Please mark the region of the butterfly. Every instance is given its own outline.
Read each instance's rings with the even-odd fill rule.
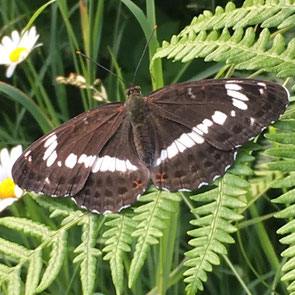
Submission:
[[[211,183],[220,176],[234,163],[237,148],[252,139],[277,120],[287,107],[290,93],[283,87],[275,83],[261,80],[233,78],[234,79],[216,79],[187,82],[169,85],[143,96],[139,86],[132,86],[126,90],[126,102],[107,103],[78,115],[39,139],[26,149],[14,165],[12,171],[13,179],[18,186],[28,191],[56,196],[71,196],[78,206],[97,213],[117,212],[131,205],[145,192],[151,181],[159,190],[180,191],[192,191]]]

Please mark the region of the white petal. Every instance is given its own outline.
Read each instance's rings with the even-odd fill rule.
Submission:
[[[15,185],[14,192],[15,196],[18,198],[22,197],[24,194],[24,190],[19,187],[20,186]]]
[[[34,25],[33,28],[32,26],[28,33],[30,39],[31,38],[32,39],[36,37],[36,35],[38,39],[39,35],[37,35],[36,28]]]
[[[14,64],[9,65],[6,72],[6,77],[9,78],[13,75],[14,72],[17,65],[17,63],[12,63]]]
[[[6,172],[8,171],[5,169],[0,165],[0,182],[1,182],[9,177],[11,176],[9,175],[8,174],[10,174]]]
[[[22,147],[23,146],[19,145],[14,147],[11,149],[10,155],[10,159],[12,164],[12,166],[15,162],[19,157],[22,153]]]
[[[7,199],[0,200],[0,212],[1,212],[6,208],[19,199],[15,198],[5,198]]]
[[[11,169],[10,158],[9,153],[7,148],[3,148],[0,152],[0,157],[1,165],[4,169],[8,170]]]
[[[20,36],[18,32],[16,30],[14,31],[13,31],[11,35],[11,40],[12,38],[13,43],[17,45],[18,44],[20,40]]]
[[[2,38],[2,42],[1,42],[3,46],[7,47],[11,47],[13,45],[13,41],[7,36],[5,36]]]

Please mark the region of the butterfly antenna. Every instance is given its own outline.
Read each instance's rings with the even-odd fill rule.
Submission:
[[[137,64],[133,77],[132,84],[134,85],[136,75],[138,71],[140,65],[145,54],[149,44],[150,44],[150,42],[153,37],[155,32],[158,27],[158,25],[155,25],[149,38],[147,41],[143,50],[140,58]]]
[[[85,54],[80,51],[81,50],[76,50],[76,54],[83,56],[85,58],[90,61],[94,63],[99,67],[103,69],[109,73],[115,76],[116,77],[126,85],[125,81],[119,76],[115,73],[110,70],[101,64],[97,62]]]

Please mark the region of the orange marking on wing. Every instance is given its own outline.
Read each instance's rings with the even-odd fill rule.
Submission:
[[[156,178],[156,182],[159,183],[164,183],[166,181],[167,177],[168,176],[164,173],[161,173],[157,174]]]
[[[142,187],[142,183],[141,180],[133,180],[133,187],[137,189],[140,189],[138,188]]]

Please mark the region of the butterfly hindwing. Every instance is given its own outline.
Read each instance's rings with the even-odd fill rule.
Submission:
[[[124,119],[124,114],[121,103],[115,103],[113,104],[106,104],[79,115],[49,133],[38,140],[27,149],[16,162],[12,171],[13,179],[20,187],[30,191],[39,192],[50,195],[64,196],[65,195],[73,195],[82,189],[97,155]]]
[[[194,190],[203,185],[210,183],[225,172],[234,162],[235,150],[224,151],[216,148],[206,142],[204,138],[197,133],[178,123],[154,114],[152,118],[153,125],[155,126],[155,154],[154,163],[151,172],[151,178],[156,187],[160,189],[166,189],[170,191],[187,190]]]
[[[109,140],[98,155],[96,160],[93,165],[91,172],[82,190],[73,197],[78,205],[94,212],[104,213],[107,212],[116,212],[124,208],[129,206],[136,201],[137,197],[141,195],[146,189],[149,183],[149,170],[139,158],[135,147],[131,124],[129,120],[125,120],[121,125],[113,136]]]

